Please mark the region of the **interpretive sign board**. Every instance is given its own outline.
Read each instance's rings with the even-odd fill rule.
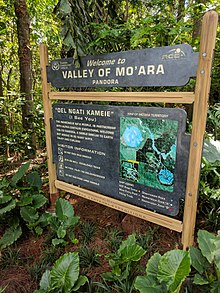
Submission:
[[[93,56],[80,57],[80,68],[74,67],[74,59],[70,58],[55,60],[47,67],[48,80],[54,87],[61,88],[65,87],[69,88],[78,87],[110,87],[114,86],[118,87],[137,86],[181,86],[187,84],[191,76],[195,78],[198,62],[198,53],[193,52],[191,46],[186,44],[181,45],[153,48],[131,51],[112,53]]]
[[[179,199],[185,195],[189,142],[189,136],[185,135],[186,113],[180,109],[133,107],[124,107],[76,104],[53,104],[52,134],[53,153],[57,168],[57,179],[75,184],[88,189],[146,208],[170,215],[176,215],[179,210]]]

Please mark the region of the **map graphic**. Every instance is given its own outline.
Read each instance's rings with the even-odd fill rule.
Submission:
[[[177,136],[178,130],[178,121],[165,119],[150,119],[127,117],[120,117],[120,177],[128,181],[135,182],[146,186],[165,191],[173,192],[175,179],[174,174],[176,159]]]

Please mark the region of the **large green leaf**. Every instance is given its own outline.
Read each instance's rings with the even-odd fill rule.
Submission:
[[[220,274],[220,235],[216,236],[216,238],[214,242],[215,248],[215,256],[214,254],[215,263],[219,272],[219,276]]]
[[[74,217],[70,217],[66,219],[64,223],[63,223],[65,228],[75,227],[79,222],[80,221],[80,217],[76,216],[72,216]]]
[[[191,266],[189,252],[180,250],[173,250],[166,253],[162,256],[158,266],[158,280],[161,282],[165,282],[167,285],[168,289],[172,292],[179,292],[179,289],[182,283],[188,275],[190,271],[190,264]]]
[[[46,270],[42,276],[40,283],[40,289],[46,291],[48,290],[48,292],[51,285],[51,281],[50,272],[49,270]]]
[[[3,204],[9,202],[12,198],[12,196],[8,195],[4,195],[2,191],[0,189],[0,204]]]
[[[11,227],[7,229],[0,240],[0,248],[2,249],[14,243],[22,234],[22,230],[20,226],[11,226]]]
[[[215,246],[214,242],[216,238],[214,234],[210,233],[207,231],[203,230],[199,230],[198,233],[198,241],[199,247],[204,257],[205,256],[209,262],[210,263],[212,263],[214,259],[215,251]]]
[[[30,161],[21,166],[14,176],[12,177],[11,182],[12,186],[16,186],[17,182],[24,176],[27,171],[29,167],[31,162]]]
[[[46,227],[50,222],[50,219],[53,217],[50,213],[46,212],[42,214],[41,214],[38,220],[38,225],[39,223],[42,227]]]
[[[32,206],[36,209],[41,208],[42,206],[48,202],[48,200],[44,195],[40,194],[35,194],[31,197],[33,198],[33,202]]]
[[[161,286],[156,278],[152,276],[138,276],[135,281],[134,287],[142,293],[164,293],[167,291],[163,291],[162,286]]]
[[[123,241],[118,250],[118,254],[121,255],[122,259],[122,262],[134,261],[138,261],[146,252],[142,247],[137,244],[136,243],[136,239],[134,234],[128,236],[127,240]]]
[[[75,284],[78,279],[79,275],[79,258],[78,253],[75,252],[71,252],[64,255],[57,260],[53,267],[51,271],[51,282],[52,288],[56,288],[60,290],[60,292],[61,292],[65,293],[70,292],[71,289]]]
[[[72,206],[67,200],[60,198],[57,200],[56,201],[55,207],[56,209],[56,214],[58,218],[60,221],[64,221],[68,218],[74,217],[74,211]]]
[[[152,275],[152,276],[156,277],[158,272],[158,267],[161,257],[162,256],[158,253],[154,253],[154,254],[149,260],[146,267],[146,271],[147,275]]]
[[[38,172],[36,171],[29,173],[26,178],[27,181],[31,187],[35,187],[39,190],[41,189],[42,185],[41,177],[40,176]]]
[[[53,215],[50,215],[52,216],[48,218],[49,222],[49,223],[51,227],[54,232],[58,232],[57,231],[60,225],[60,223],[58,219],[58,218]]]
[[[204,285],[209,284],[209,280],[208,280],[204,277],[199,274],[195,274],[193,281],[194,284],[199,285]]]
[[[209,265],[209,263],[205,257],[204,257],[199,249],[194,247],[190,247],[190,249],[189,249],[192,265],[197,271],[201,274],[208,269]]]
[[[23,207],[21,206],[26,206],[32,203],[33,200],[32,197],[27,194],[22,194],[19,201],[18,202],[18,206]]]
[[[63,239],[54,238],[53,240],[52,238],[52,243],[54,246],[58,245],[62,245],[65,246],[69,243]]]
[[[88,283],[88,278],[85,276],[80,275],[73,288],[72,287],[72,291],[76,291],[80,289],[79,288],[85,284],[87,281]]]
[[[16,207],[16,202],[13,198],[7,205],[2,208],[0,208],[0,215],[2,215],[10,211]]]
[[[60,238],[64,238],[66,235],[66,229],[65,229],[61,226],[60,226],[57,231],[57,236]]]
[[[35,208],[29,206],[25,206],[20,209],[20,214],[23,219],[27,222],[33,223],[34,222],[39,218],[39,215]]]

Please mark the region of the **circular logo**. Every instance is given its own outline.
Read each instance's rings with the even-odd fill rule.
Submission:
[[[52,63],[52,70],[59,70],[60,66],[59,67],[59,63],[60,62],[56,61]]]

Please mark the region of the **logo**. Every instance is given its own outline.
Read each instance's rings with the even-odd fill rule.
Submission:
[[[57,61],[56,61],[52,63],[52,70],[59,70],[60,68],[59,62]]]
[[[184,51],[181,50],[181,48],[174,48],[176,49],[171,49],[171,50],[167,52],[167,54],[162,55],[162,59],[165,60],[172,60],[181,59],[185,57],[185,55]]]

